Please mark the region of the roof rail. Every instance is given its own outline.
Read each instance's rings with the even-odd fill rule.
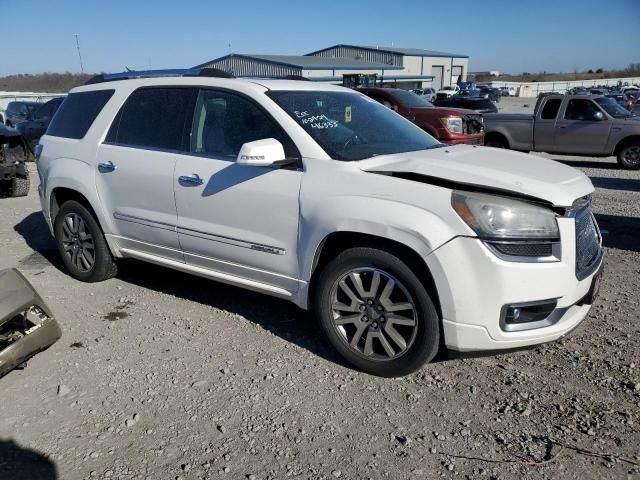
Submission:
[[[167,77],[188,77],[186,76],[203,77],[236,78],[231,74],[222,70],[214,68],[199,68],[195,69],[174,69],[156,70],[134,71],[133,70],[122,72],[109,74],[105,73],[97,75],[89,79],[85,84],[86,85],[112,81],[140,78]]]

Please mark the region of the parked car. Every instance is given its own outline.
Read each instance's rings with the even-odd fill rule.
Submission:
[[[51,120],[64,99],[62,96],[51,100],[41,105],[23,121],[18,123],[15,127],[25,138],[32,152],[39,140],[46,130]]]
[[[455,96],[458,97],[470,97],[481,98],[480,92],[477,90],[461,90],[457,92]]]
[[[505,114],[485,115],[485,141],[487,145],[525,151],[541,151],[551,153],[574,155],[603,156],[615,155],[620,165],[627,169],[640,169],[640,119],[611,99],[603,96],[565,95],[547,95],[539,98],[532,115],[524,114]]]
[[[358,90],[410,120],[435,138],[442,142],[453,144],[461,143],[479,145],[483,144],[483,133],[482,116],[474,111],[467,110],[436,107],[431,103],[404,90],[388,88],[366,88]]]
[[[213,72],[192,70],[168,77],[131,72],[97,77],[91,84],[71,90],[37,147],[41,206],[67,270],[75,279],[93,283],[116,275],[118,258],[131,257],[287,299],[304,308],[313,308],[325,337],[343,357],[362,370],[378,375],[397,376],[412,372],[434,357],[441,345],[459,351],[509,349],[562,339],[587,316],[598,288],[603,249],[589,199],[595,188],[582,172],[551,160],[486,147],[442,144],[403,117],[358,92],[329,84],[284,80],[218,78]]]
[[[484,114],[489,113],[497,113],[498,110],[494,102],[488,99],[479,97],[466,97],[455,96],[445,99],[437,99],[433,102],[437,107],[460,108],[477,111],[476,112]]]
[[[500,87],[500,90],[501,96],[511,96],[511,91],[510,93],[509,87]]]
[[[450,86],[446,86],[436,92],[436,99],[448,98],[456,94],[461,90],[459,86],[454,84]]]
[[[502,95],[501,91],[497,88],[483,86],[478,89],[479,95],[485,98],[487,98],[494,102],[499,102]]]
[[[26,101],[13,101],[8,103],[4,113],[4,122],[6,126],[11,127],[15,126],[18,122],[26,120],[31,113],[42,104],[40,102]]]
[[[413,90],[413,94],[414,93],[428,101],[432,101],[435,98],[436,94],[436,90],[433,88],[428,87],[428,88],[421,89],[417,89]]]
[[[0,124],[0,196],[20,197],[28,195],[30,180],[28,170],[25,165],[28,151],[26,141],[19,132],[12,128]]]

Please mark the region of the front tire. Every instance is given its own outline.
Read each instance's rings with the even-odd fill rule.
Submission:
[[[63,261],[71,276],[83,282],[98,282],[111,278],[117,274],[117,266],[111,254],[101,229],[93,215],[86,207],[74,200],[69,200],[62,205],[55,219],[54,226],[54,231],[58,249]]]
[[[402,376],[416,371],[436,355],[440,342],[439,318],[433,303],[422,283],[411,269],[399,258],[385,251],[372,248],[352,248],[343,252],[325,266],[318,278],[314,305],[321,329],[331,345],[350,363],[362,370],[377,376],[390,377]]]
[[[617,156],[617,160],[620,166],[628,170],[635,170],[640,169],[640,143],[632,143],[626,145],[622,147]]]

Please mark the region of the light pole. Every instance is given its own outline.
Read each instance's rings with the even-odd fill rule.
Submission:
[[[80,63],[81,71],[83,74],[84,72],[83,63],[81,53],[79,42],[79,34],[74,34],[75,39]]]

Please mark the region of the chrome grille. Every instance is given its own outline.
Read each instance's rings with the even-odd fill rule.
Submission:
[[[575,218],[576,228],[576,276],[580,279],[584,278],[592,273],[592,269],[596,266],[601,256],[601,240],[595,219],[592,215],[590,205],[572,212]]]

